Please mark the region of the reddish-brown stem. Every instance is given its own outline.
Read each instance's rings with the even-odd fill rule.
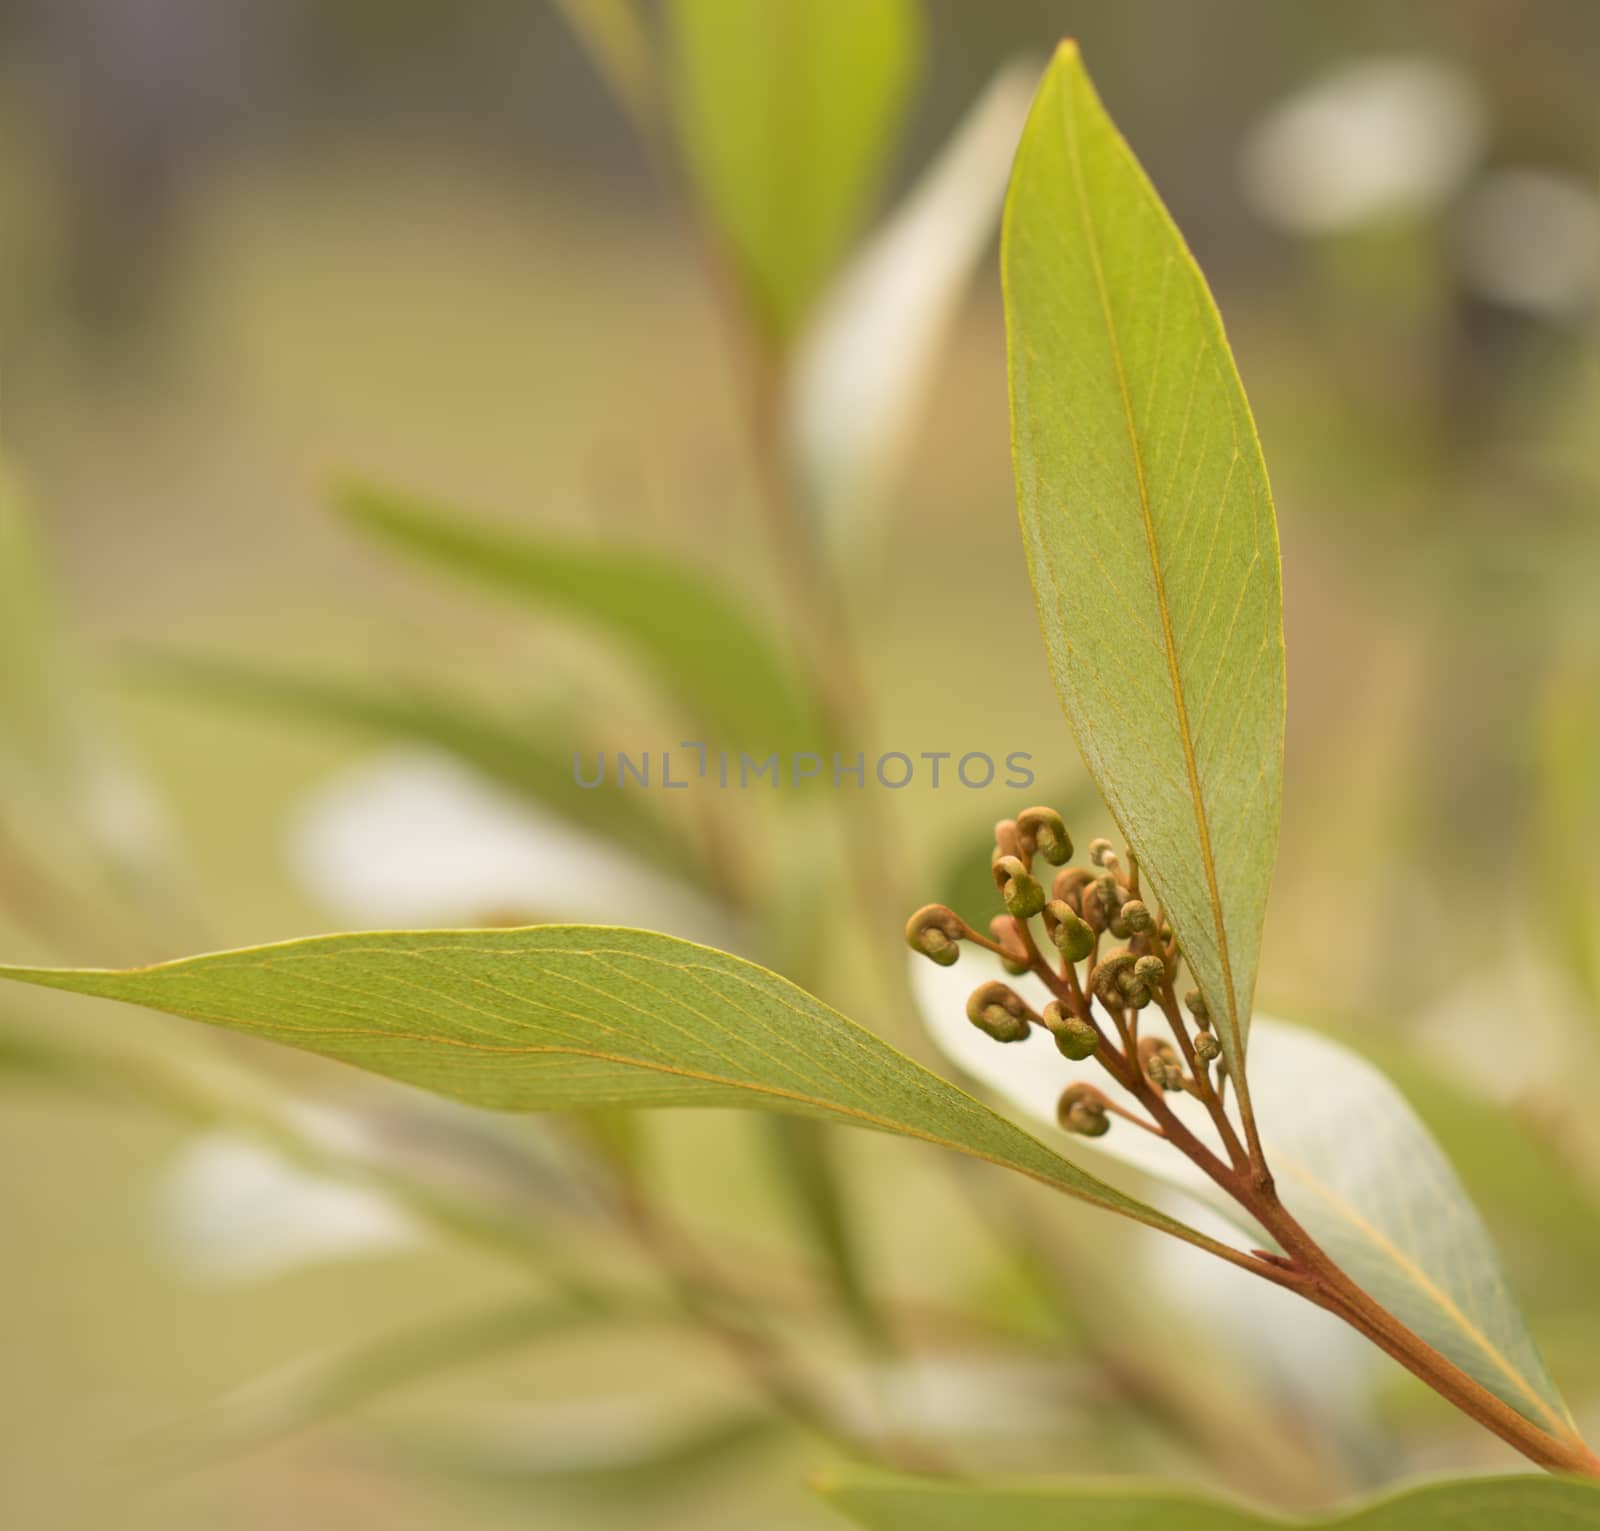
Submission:
[[[1324,1250],[1281,1203],[1257,1142],[1245,1152],[1223,1109],[1220,1093],[1209,1089],[1203,1098],[1233,1163],[1226,1163],[1179,1119],[1140,1067],[1125,1021],[1113,1006],[1108,1008],[1127,1051],[1118,1052],[1094,1019],[1080,993],[1042,959],[1023,922],[1019,921],[1035,972],[1060,998],[1094,1026],[1102,1039],[1095,1056],[1109,1074],[1150,1113],[1150,1124],[1108,1102],[1107,1108],[1167,1139],[1256,1221],[1281,1247],[1283,1254],[1234,1252],[1227,1258],[1265,1279],[1298,1292],[1309,1301],[1344,1320],[1454,1406],[1546,1470],[1600,1479],[1600,1459],[1573,1430],[1547,1430],[1503,1401],[1416,1334],[1366,1292]],[[1168,980],[1162,987],[1159,1001],[1193,1070],[1196,1061]]]

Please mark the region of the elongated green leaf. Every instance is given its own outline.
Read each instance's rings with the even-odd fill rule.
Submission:
[[[260,667],[246,663],[182,655],[154,655],[142,661],[142,670],[154,679],[202,696],[439,746],[507,788],[613,840],[644,860],[707,885],[711,879],[702,859],[639,795],[584,789],[574,777],[571,734],[557,735],[559,744],[549,742],[552,730],[569,728],[565,719],[554,719],[546,729],[521,728],[458,698],[420,689],[397,690],[363,682]]]
[[[245,1444],[264,1442],[361,1407],[394,1390],[601,1321],[614,1322],[631,1314],[561,1298],[522,1301],[495,1309],[409,1324],[404,1330],[353,1346],[306,1357],[257,1379],[224,1398],[218,1408],[221,1431]]]
[[[340,495],[339,506],[354,524],[391,544],[518,599],[567,613],[590,623],[621,644],[694,723],[724,732],[722,742],[778,750],[816,746],[811,707],[798,677],[754,614],[720,585],[685,565],[623,547],[558,541],[475,522],[412,498],[365,487],[352,487]]]
[[[1455,1172],[1404,1098],[1374,1066],[1328,1037],[1261,1016],[1250,1056],[1258,1122],[1283,1203],[1346,1272],[1412,1330],[1518,1411],[1556,1435],[1572,1435],[1572,1422],[1512,1296],[1493,1243]],[[1042,1033],[1020,1043],[998,1047],[968,1024],[961,1008],[965,991],[992,971],[974,952],[948,971],[917,962],[912,976],[927,1023],[951,1059],[1041,1123],[1053,1125],[1058,1094],[1074,1077],[1108,1082],[1093,1063],[1069,1064]],[[1169,1144],[1119,1123],[1089,1146],[1189,1191],[1250,1232],[1257,1244],[1267,1240],[1240,1208]],[[1204,1106],[1177,1093],[1168,1102],[1198,1136],[1221,1151]],[[1042,986],[1027,978],[1012,981],[1031,1003],[1045,1004]]]
[[[1592,874],[1596,851],[1600,849],[1600,706],[1596,699],[1596,672],[1569,662],[1545,683],[1539,739],[1539,831],[1540,875],[1536,884],[1542,907],[1537,912],[1539,923],[1594,1020],[1600,1020],[1600,904]]]
[[[1529,1476],[1468,1479],[1421,1486],[1339,1514],[1294,1521],[1182,1491],[1138,1483],[1025,1480],[1013,1482],[938,1483],[851,1471],[827,1478],[818,1487],[825,1498],[850,1519],[871,1531],[1059,1531],[1265,1531],[1291,1526],[1316,1527],[1323,1531],[1528,1531],[1600,1527],[1600,1485]]]
[[[710,221],[747,296],[758,328],[767,341],[780,348],[790,339],[860,218],[885,159],[912,77],[919,37],[918,14],[909,0],[764,0],[674,0],[669,9],[676,103],[685,157]]]
[[[777,975],[727,954],[652,932],[594,926],[544,926],[515,930],[384,932],[324,936],[121,971],[0,967],[0,977],[139,1004],[302,1048],[479,1106],[522,1111],[599,1107],[744,1106],[817,1117],[933,1142],[1009,1168],[1083,1199],[1196,1241],[1187,1229],[1083,1172],[981,1104]]]
[[[1098,100],[1072,44],[1062,44],[1039,92],[1020,147],[1005,216],[1002,257],[1009,341],[1014,459],[1025,544],[1054,681],[1087,763],[1176,930],[1231,1062],[1243,1059],[1264,914],[1278,831],[1284,700],[1279,557],[1273,509],[1253,424],[1215,306],[1182,238]]]

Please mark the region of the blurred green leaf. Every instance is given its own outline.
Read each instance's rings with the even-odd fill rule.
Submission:
[[[1015,466],[1025,545],[1055,683],[1085,759],[1175,929],[1238,1079],[1250,1017],[1261,933],[1278,831],[1284,702],[1280,575],[1275,519],[1255,431],[1215,305],[1182,238],[1095,94],[1074,45],[1062,44],[1044,80],[1021,143],[1006,210],[1002,257],[1009,342]]]
[[[444,1320],[426,1319],[366,1343],[304,1358],[237,1389],[217,1407],[222,1432],[244,1444],[259,1444],[354,1410],[396,1389],[595,1322],[615,1322],[620,1312],[594,1303],[561,1298],[520,1302]]]
[[[713,750],[722,742],[785,751],[816,745],[812,707],[800,680],[756,615],[720,585],[690,567],[622,546],[557,541],[476,522],[416,499],[368,487],[350,487],[338,498],[341,511],[359,528],[392,545],[521,600],[554,609],[591,623],[623,646],[696,724],[722,732],[708,743]]]
[[[611,839],[639,858],[709,887],[712,879],[702,857],[672,826],[648,808],[643,795],[590,790],[579,786],[573,774],[570,727],[564,718],[551,719],[540,729],[520,727],[455,698],[417,689],[392,690],[357,680],[336,679],[196,656],[157,654],[140,659],[142,673],[197,695],[438,746],[514,792],[556,811],[561,817]],[[559,749],[545,742],[552,731],[562,735]]]
[[[907,195],[847,266],[819,306],[796,353],[788,426],[791,452],[829,529],[845,548],[860,548],[869,514],[881,506],[909,456],[918,413],[978,263],[993,237],[1009,171],[1038,74],[1037,64],[1012,62],[998,72]]]
[[[776,349],[787,345],[844,248],[880,175],[911,83],[920,41],[919,15],[909,0],[764,0],[672,0],[669,11],[676,105],[685,158],[714,232],[747,296],[758,331]]]
[[[1346,1512],[1304,1520],[1289,1520],[1185,1492],[1138,1483],[1050,1481],[939,1483],[848,1471],[825,1479],[818,1487],[827,1501],[868,1531],[1064,1531],[1266,1531],[1289,1526],[1317,1527],[1322,1531],[1531,1531],[1535,1528],[1600,1527],[1600,1485],[1536,1477],[1477,1478],[1425,1485]]]
[[[659,80],[642,21],[632,0],[557,0],[560,9],[612,92],[639,128],[648,130],[654,123],[658,106]]]
[[[780,977],[742,959],[655,933],[610,927],[546,926],[518,930],[379,932],[317,937],[125,970],[0,968],[0,977],[138,1004],[291,1045],[482,1107],[527,1111],[597,1107],[744,1106],[822,1118],[932,1142],[1011,1169],[1087,1201],[1196,1242],[1207,1243],[1173,1220],[1100,1182],[965,1094]]]
[[[1597,698],[1595,671],[1569,665],[1550,677],[1543,693],[1538,741],[1538,864],[1536,920],[1547,935],[1592,1018],[1600,1019],[1600,905],[1593,877],[1594,858],[1600,851],[1600,703]]]

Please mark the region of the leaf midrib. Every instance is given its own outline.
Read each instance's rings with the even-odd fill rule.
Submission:
[[[1226,1020],[1240,1065],[1236,1085],[1243,1107],[1249,1100],[1243,1064],[1245,1049],[1232,973],[1232,967],[1216,869],[1180,671],[1145,474],[1142,448],[1126,381],[1122,353],[1100,255],[1099,240],[1085,183],[1071,94],[1062,91],[1064,129],[1095,282],[1105,324],[1133,458],[1141,512],[1164,641],[1164,655],[1175,702],[1180,735],[1225,986]]]

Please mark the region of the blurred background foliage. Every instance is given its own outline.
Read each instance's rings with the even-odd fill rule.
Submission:
[[[652,925],[748,950],[926,1058],[902,983],[898,920],[928,898],[968,907],[993,820],[1024,805],[1005,789],[650,795],[572,790],[571,751],[663,749],[686,737],[837,740],[844,751],[1024,751],[1081,842],[1107,828],[1052,696],[1015,527],[993,227],[1018,108],[1053,41],[1070,33],[1204,266],[1228,322],[1273,474],[1284,554],[1291,693],[1284,829],[1260,987],[1262,1009],[1334,1030],[1388,1067],[1445,1143],[1497,1236],[1553,1370],[1591,1430],[1600,1428],[1600,1137],[1590,1099],[1600,1055],[1600,601],[1600,10],[1582,0],[1277,7],[1260,0],[892,6],[842,61],[821,22],[780,56],[750,7],[631,8],[604,0],[471,7],[210,0],[14,0],[0,4],[0,645],[0,925],[7,957],[114,964],[348,926],[576,917]],[[1508,1465],[1505,1451],[1330,1327],[1196,1325],[1240,1279],[1079,1208],[897,1144],[692,1112],[584,1124],[477,1120],[354,1075],[143,1017],[21,998],[0,1015],[0,1178],[6,1202],[0,1498],[9,1525],[213,1526],[826,1525],[802,1483],[819,1456],[673,1302],[630,1198],[720,1262],[869,1434],[917,1436],[968,1467],[1165,1473],[1303,1507],[1423,1469]],[[736,130],[787,92],[837,139],[752,144]],[[777,213],[750,198],[746,150],[786,169]],[[806,238],[784,238],[781,210],[806,203]]]

